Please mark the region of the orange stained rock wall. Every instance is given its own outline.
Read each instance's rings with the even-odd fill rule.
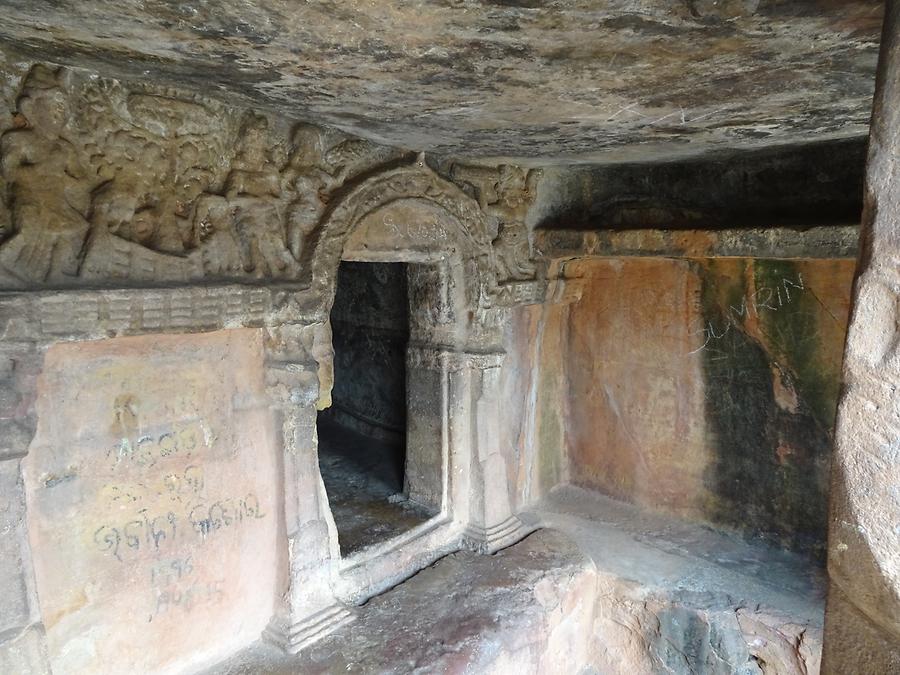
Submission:
[[[565,347],[568,309],[566,305],[543,304],[521,306],[513,309],[506,337],[507,358],[505,363],[500,412],[503,420],[500,426],[501,448],[512,455],[509,462],[511,485],[515,486],[514,499],[520,509],[538,500],[555,486],[566,481],[568,476],[567,459],[564,452],[567,399],[565,395],[565,372],[560,357]]]
[[[583,275],[584,290],[581,301],[571,307],[565,356],[568,386],[566,395],[570,413],[565,427],[574,481],[596,487],[615,497],[680,513],[690,513],[700,507],[704,469],[711,459],[704,428],[704,384],[700,359],[693,353],[697,318],[693,311],[699,291],[699,282],[685,261],[651,260],[606,260],[569,267],[567,274]]]
[[[560,395],[556,409],[563,422],[564,465],[572,482],[648,508],[721,525],[820,557],[824,549],[829,460],[854,264],[846,260],[779,261],[752,259],[587,259],[567,264],[566,277],[582,279],[582,300],[550,312],[542,343],[546,400]]]

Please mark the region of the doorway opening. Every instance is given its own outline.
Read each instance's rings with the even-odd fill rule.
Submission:
[[[402,534],[433,516],[432,510],[409,499],[409,482],[406,477],[407,453],[407,379],[406,356],[410,333],[410,314],[407,265],[403,263],[374,263],[342,261],[339,268],[336,294],[331,314],[334,354],[334,382],[331,407],[319,413],[318,428],[320,469],[337,529],[341,553],[344,557]]]

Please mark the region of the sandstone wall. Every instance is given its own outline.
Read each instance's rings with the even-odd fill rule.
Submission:
[[[273,419],[264,395],[262,337],[259,331],[245,329],[194,336],[140,337],[57,345],[48,350],[37,388],[37,432],[23,464],[28,528],[41,616],[54,673],[137,672],[173,673],[215,661],[258,636],[271,619],[277,595],[284,591],[286,552],[281,497],[271,488],[282,478],[275,451]]]
[[[720,524],[819,556],[824,551],[829,460],[854,262],[850,260],[810,260],[782,261],[755,259],[683,260],[654,259],[594,259],[568,263],[565,275],[581,281],[582,300],[547,315],[542,348],[554,355],[544,379],[551,381],[564,371],[565,390],[546,382],[542,391],[552,397],[565,426],[564,438],[571,481],[645,507]]]
[[[568,306],[549,303],[521,307],[513,311],[506,338],[508,368],[504,369],[502,413],[506,421],[501,430],[504,445],[515,459],[515,471],[510,474],[511,484],[515,485],[518,504],[523,508],[537,501],[557,485],[568,480],[569,474],[565,443],[570,401],[566,395],[566,369],[560,357],[565,352]]]
[[[538,173],[512,166],[469,167],[363,141],[346,134],[142,82],[125,83],[0,53],[0,376],[0,529],[0,580],[9,591],[0,608],[0,672],[184,671],[265,635],[292,652],[353,616],[343,602],[365,600],[466,542],[473,548],[492,551],[522,537],[522,524],[511,511],[507,478],[518,473],[507,446],[500,444],[499,387],[504,358],[502,337],[514,308],[544,298],[524,218]],[[453,299],[446,312],[424,297],[419,351],[421,434],[437,450],[428,456],[441,519],[419,537],[341,575],[336,534],[317,463],[316,411],[329,406],[334,379],[330,319],[339,262],[349,248],[357,261],[376,253],[382,262],[428,262],[425,287]],[[358,306],[360,330],[371,328],[368,313]]]
[[[867,169],[862,252],[843,372],[844,384],[839,410],[832,481],[828,561],[830,584],[826,614],[823,672],[838,674],[851,672],[900,673],[900,501],[898,491],[900,471],[900,402],[897,392],[900,375],[900,264],[900,169],[897,159],[900,148],[900,3],[891,0],[887,5]]]

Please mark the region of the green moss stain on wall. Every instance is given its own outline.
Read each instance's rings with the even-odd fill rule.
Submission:
[[[759,312],[761,330],[766,338],[773,356],[788,367],[801,399],[825,430],[832,432],[840,384],[840,360],[824,357],[827,352],[819,337],[818,327],[821,315],[830,311],[819,300],[814,289],[804,282],[802,272],[793,261],[757,260],[752,263],[756,288],[772,290],[762,294],[769,296],[768,303],[777,310]]]
[[[840,365],[828,361],[817,337],[819,314],[825,311],[792,261],[718,260],[696,263],[703,284],[699,301],[704,322],[701,356],[706,386],[706,412],[714,458],[707,477],[709,517],[714,521],[792,549],[823,557],[826,533],[827,475]]]

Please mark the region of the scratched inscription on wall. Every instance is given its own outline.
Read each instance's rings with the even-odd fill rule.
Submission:
[[[161,613],[177,608],[188,612],[198,604],[211,604],[223,601],[223,579],[196,579],[192,555],[168,557],[231,528],[238,528],[266,517],[255,491],[235,495],[220,486],[208,485],[203,461],[211,449],[207,441],[215,436],[209,426],[200,420],[185,424],[175,425],[159,434],[145,434],[132,438],[123,435],[105,453],[106,466],[113,478],[123,475],[124,481],[112,480],[102,486],[101,491],[115,517],[101,519],[102,523],[93,531],[93,541],[98,549],[123,563],[150,558],[148,591],[153,609],[148,622]],[[152,470],[170,458],[176,462],[177,471],[157,471]],[[128,479],[134,466],[147,471],[141,480]],[[182,460],[190,463],[182,469]]]
[[[225,331],[203,336],[136,338],[51,347],[39,391],[39,430],[26,462],[29,523],[42,616],[55,669],[61,672],[175,672],[228,651],[236,635],[255,640],[272,615],[277,569],[277,505],[274,499],[276,472],[266,405],[232,407],[232,401],[262,400],[261,345],[254,331]]]
[[[803,281],[802,274],[798,272],[795,278],[783,278],[773,284],[762,286],[742,296],[739,302],[725,306],[722,321],[706,320],[692,332],[698,345],[688,353],[694,354],[710,347],[727,336],[730,331],[741,326],[744,321],[751,321],[768,312],[790,311],[798,296],[806,290]]]

